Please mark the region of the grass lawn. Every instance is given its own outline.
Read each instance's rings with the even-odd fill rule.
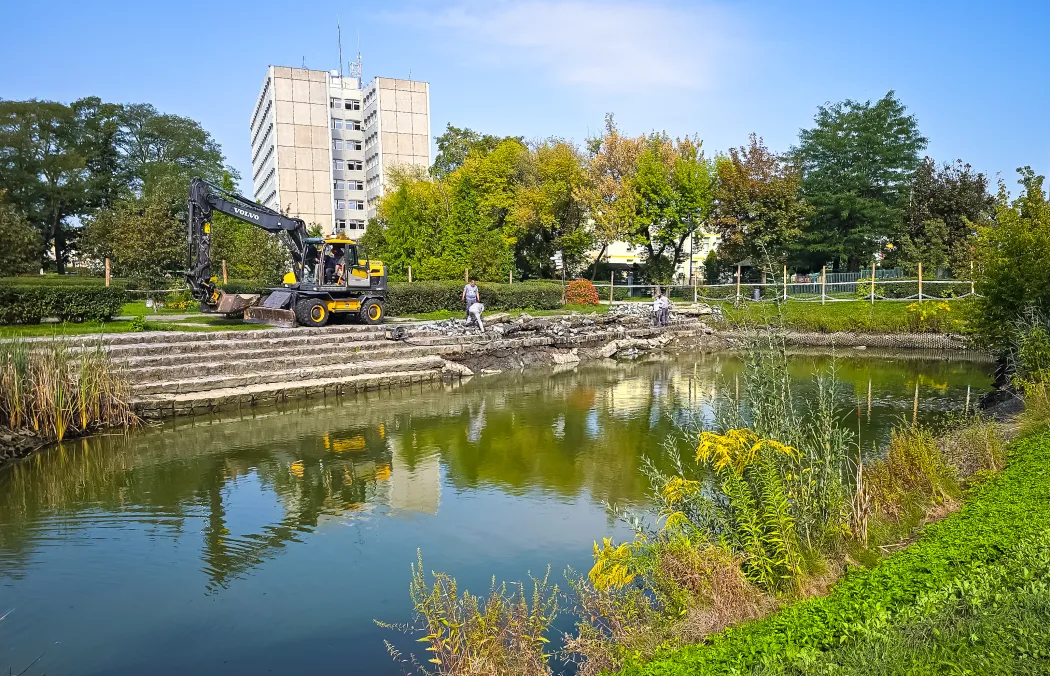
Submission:
[[[869,676],[875,674],[1050,674],[1050,433],[1042,432],[1011,445],[1009,462],[1003,471],[970,491],[961,510],[926,528],[914,544],[886,558],[870,569],[849,571],[827,596],[798,602],[769,617],[726,630],[702,644],[692,645],[646,664],[629,665],[622,673],[634,676],[669,676],[735,674],[793,675],[813,674]]]
[[[929,310],[934,310],[937,314],[920,323],[917,312],[907,310],[914,303],[895,301],[877,301],[874,305],[862,302],[842,302],[825,304],[797,301],[779,305],[771,302],[747,303],[736,309],[731,302],[712,303],[721,307],[725,320],[730,326],[749,327],[783,326],[790,329],[820,332],[895,333],[922,331],[964,333],[972,304],[966,300],[951,301],[946,304],[949,310],[940,309],[940,302],[927,300],[922,304]]]
[[[35,325],[0,325],[0,338],[23,337],[42,337],[53,336],[58,337],[94,334],[130,333],[134,331],[131,321],[114,321],[106,322],[79,322],[46,323]],[[168,322],[149,320],[146,325],[148,331],[173,331],[206,332],[229,330],[256,330],[274,327],[262,324],[251,324],[235,319],[227,319],[220,317],[202,316],[182,321],[172,321]]]
[[[148,318],[153,315],[174,314],[200,314],[198,306],[196,303],[185,309],[168,308],[167,306],[161,307],[158,312],[153,308],[146,307],[146,300],[140,300],[127,303],[121,308],[120,316],[145,316]]]

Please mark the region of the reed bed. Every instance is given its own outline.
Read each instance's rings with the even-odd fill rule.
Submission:
[[[0,424],[14,430],[28,429],[45,438],[58,441],[102,427],[131,427],[137,420],[128,402],[129,384],[123,372],[111,359],[100,343],[91,348],[74,349],[68,342],[61,340],[33,341],[15,339],[0,342]]]

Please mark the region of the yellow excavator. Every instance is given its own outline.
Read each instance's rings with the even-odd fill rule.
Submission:
[[[194,299],[200,302],[201,310],[230,316],[242,313],[246,321],[269,324],[290,328],[296,326],[323,327],[334,317],[352,318],[368,324],[380,324],[385,318],[387,278],[384,263],[363,258],[355,240],[341,237],[317,238],[309,237],[304,220],[286,216],[199,178],[194,178],[190,184],[187,216],[188,244],[191,267],[184,274]],[[228,294],[220,288],[211,268],[211,235],[212,217],[216,211],[261,228],[278,236],[289,250],[293,269],[285,275],[282,287],[270,289],[267,298],[260,304],[261,295],[252,294]]]

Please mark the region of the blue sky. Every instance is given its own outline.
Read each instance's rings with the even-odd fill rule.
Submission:
[[[212,132],[241,176],[250,176],[248,119],[268,64],[337,68],[336,17],[343,26],[344,61],[356,52],[359,34],[366,80],[377,75],[430,81],[433,136],[450,123],[492,133],[582,140],[601,129],[605,112],[614,112],[623,131],[635,134],[656,130],[701,136],[709,153],[742,144],[753,130],[775,150],[787,149],[824,101],[878,98],[892,88],[915,115],[930,142],[928,153],[939,160],[963,159],[988,174],[1001,173],[1013,189],[1015,168],[1028,163],[1041,173],[1050,172],[1050,53],[1047,49],[1050,0],[966,2],[786,0],[684,2],[531,0],[524,2],[476,1],[339,3],[312,0],[232,2],[9,2],[0,6],[6,41],[0,59],[0,98],[69,100],[92,94],[114,102],[151,102],[163,111],[194,117]]]

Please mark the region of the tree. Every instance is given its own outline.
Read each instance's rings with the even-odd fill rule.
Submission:
[[[913,271],[921,261],[929,269],[948,268],[968,274],[978,228],[993,216],[996,200],[987,190],[987,178],[959,159],[953,164],[946,163],[938,169],[933,159],[925,157],[913,177],[902,230],[896,238],[894,254],[890,261]]]
[[[68,254],[67,243],[73,233],[70,219],[114,200],[120,189],[111,145],[116,134],[115,107],[102,104],[96,97],[77,101],[70,105],[45,101],[0,101],[0,188],[6,191],[8,199],[38,231],[44,246],[53,250],[58,271],[63,272]]]
[[[995,206],[995,221],[980,227],[976,253],[979,268],[977,310],[974,322],[979,337],[985,345],[1001,352],[1005,351],[1017,322],[1030,312],[1042,317],[1050,317],[1050,267],[1046,263],[1050,258],[1050,203],[1043,188],[1044,176],[1036,175],[1030,167],[1018,169],[1023,190],[1017,198],[1011,201],[1005,187],[1001,184]]]
[[[443,177],[451,173],[463,165],[466,161],[467,157],[473,153],[484,156],[496,149],[502,142],[512,140],[524,146],[524,137],[502,137],[486,134],[481,134],[468,128],[458,128],[448,123],[445,132],[434,139],[439,151],[430,170],[434,177]]]
[[[796,243],[807,216],[807,209],[801,199],[801,173],[788,161],[770,152],[759,137],[751,133],[748,146],[730,149],[728,156],[719,157],[715,165],[717,180],[711,222],[713,229],[721,235],[719,253],[724,260],[734,263],[750,258],[757,265],[763,265],[763,275],[767,263],[775,263],[778,270]]]
[[[710,211],[713,195],[712,169],[700,149],[700,141],[688,138],[672,141],[664,135],[654,135],[646,140],[644,148],[638,157],[636,173],[633,182],[636,204],[636,222],[627,235],[628,242],[645,247],[645,270],[652,281],[663,283],[670,282],[683,256],[684,244],[705,223]]]
[[[578,189],[578,198],[582,203],[591,221],[593,238],[600,247],[595,263],[599,262],[610,244],[626,237],[635,227],[637,215],[636,197],[632,182],[636,170],[639,151],[645,137],[633,139],[620,134],[611,113],[606,115],[604,135],[588,141],[589,160],[586,166],[586,180]]]
[[[218,183],[227,173],[236,181],[239,177],[236,171],[227,165],[220,146],[198,122],[181,116],[160,113],[150,104],[131,104],[123,107],[120,113],[121,132],[117,144],[130,186],[136,193],[141,194],[171,175],[187,185],[194,176]]]
[[[3,191],[0,191],[0,242],[4,242],[0,249],[0,268],[4,275],[14,275],[32,272],[39,266],[41,245],[39,235],[15,206],[5,202]]]
[[[532,276],[549,278],[555,276],[555,267],[552,259],[556,253],[560,256],[564,270],[570,273],[581,267],[593,242],[592,234],[586,226],[584,207],[578,196],[587,179],[582,160],[576,148],[569,143],[551,140],[537,145],[527,156],[526,172],[514,195],[514,202],[509,218],[516,243],[516,262],[524,277]]]
[[[858,103],[850,100],[818,108],[814,128],[800,131],[799,146],[793,150],[803,174],[803,194],[814,210],[796,256],[802,264],[816,268],[830,260],[837,271],[843,264],[849,271],[856,271],[870,260],[899,230],[903,221],[911,176],[919,164],[919,153],[926,147],[927,139],[919,134],[917,123],[891,91],[877,102]]]
[[[84,252],[98,263],[109,257],[115,275],[144,279],[154,284],[184,269],[187,257],[184,225],[173,212],[172,195],[182,183],[176,176],[168,176],[152,187],[151,191],[140,197],[131,196],[111,206],[100,209],[92,216],[86,217],[81,242]]]

